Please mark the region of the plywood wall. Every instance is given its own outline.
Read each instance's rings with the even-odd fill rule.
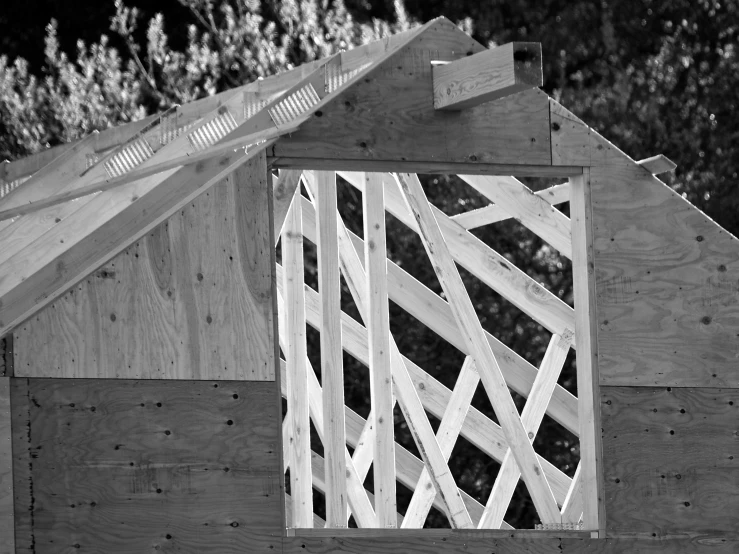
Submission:
[[[739,241],[672,190],[603,141],[598,145],[602,165],[592,168],[592,201],[598,312],[598,331],[601,384],[615,386],[654,386],[739,387]]]
[[[591,134],[591,187],[599,367],[600,377],[607,536],[615,537],[627,535],[658,540],[679,536],[691,538],[688,542],[674,545],[677,551],[697,551],[700,544],[714,545],[718,551],[735,551],[739,534],[739,280],[739,241],[672,190],[601,138]]]
[[[239,169],[125,251],[121,253],[17,329],[14,334],[16,375],[26,377],[128,378],[145,379],[227,379],[274,380],[274,249],[271,237],[271,183],[267,183],[267,171],[263,157]]]
[[[16,498],[15,512],[29,516],[17,519],[18,552],[48,553],[71,552],[141,553],[146,552],[275,552],[282,534],[282,477],[279,467],[279,409],[275,382],[54,379],[15,379],[14,397],[13,448],[17,467],[25,469],[14,476],[19,492]]]

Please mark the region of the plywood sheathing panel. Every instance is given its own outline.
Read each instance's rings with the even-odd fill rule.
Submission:
[[[280,480],[278,453],[279,419],[275,416],[275,383],[192,381],[132,381],[49,379],[31,379],[27,397],[30,425],[27,436],[17,435],[15,447],[31,449],[31,532],[33,553],[83,552],[138,553],[157,550],[184,552],[277,552],[282,531]]]
[[[470,532],[441,530],[424,529],[411,537],[391,531],[377,530],[377,536],[351,537],[343,536],[319,538],[315,537],[288,537],[283,539],[283,554],[394,554],[398,552],[413,554],[616,554],[650,553],[665,554],[735,554],[739,545],[738,539],[716,533],[704,535],[690,536],[686,534],[674,537],[638,537],[628,536],[593,539],[586,537],[553,537],[551,532],[531,531],[528,537],[520,537],[520,531],[511,532],[507,537],[484,531]]]
[[[739,387],[739,241],[691,204],[597,134],[593,134],[591,175],[597,303],[600,382],[605,385],[645,386],[656,385],[672,386]]]
[[[264,164],[261,179],[248,166],[241,168],[187,206],[15,330],[17,376],[48,377],[275,380],[273,295],[271,291],[274,267],[269,202],[271,188],[267,183]]]
[[[318,112],[295,133],[280,140],[267,154],[272,157],[347,160],[365,160],[532,164],[551,165],[548,97],[536,89],[455,113],[443,113],[433,108],[431,60],[452,61],[483,50],[483,46],[472,39],[447,20],[441,19],[432,24],[409,43]]]
[[[550,107],[551,149],[552,166],[588,166],[592,163],[590,151],[591,145],[590,128],[572,113],[553,99],[549,99]]]
[[[608,533],[653,533],[657,536],[715,534],[725,533],[739,539],[739,389],[643,387],[601,387],[604,475],[606,486],[606,521]]]
[[[739,549],[739,540],[735,537],[728,537],[719,533],[692,535],[681,533],[673,537],[610,537],[606,539],[580,539],[562,538],[560,554],[632,554],[636,553],[651,554],[735,554]]]
[[[12,433],[11,442],[13,462],[12,468],[15,528],[15,554],[34,554],[34,544],[32,520],[33,516],[33,482],[31,477],[32,461],[29,439],[30,433],[30,419],[28,393],[28,379],[10,378],[11,429]]]
[[[10,377],[0,377],[0,554],[14,554],[15,550],[14,541],[14,510],[12,473],[11,424],[10,385]]]

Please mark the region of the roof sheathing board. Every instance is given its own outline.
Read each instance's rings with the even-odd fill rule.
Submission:
[[[315,160],[329,160],[340,165],[341,160],[363,161],[433,162],[475,164],[481,163],[551,165],[548,96],[536,89],[458,112],[443,112],[434,110],[431,69],[431,60],[452,61],[485,49],[448,20],[441,18],[430,23],[414,38],[396,53],[374,67],[323,107],[295,133],[281,139],[267,153],[280,165],[281,159],[290,160],[291,165],[297,167],[301,159],[306,159],[306,167],[316,167]]]

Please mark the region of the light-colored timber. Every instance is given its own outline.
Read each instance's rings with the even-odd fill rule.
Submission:
[[[461,110],[543,85],[541,44],[514,42],[495,47],[455,61],[432,66],[432,72],[434,92],[434,107],[438,110]]]
[[[737,437],[739,241],[655,177],[677,166],[664,155],[633,160],[542,90],[540,45],[517,42],[488,50],[443,17],[417,27],[297,68],[0,165],[0,433],[0,553],[122,552],[419,553],[609,553],[634,552],[721,554],[739,549]],[[548,290],[534,273],[514,266],[519,252],[493,250],[483,239],[512,225],[534,233],[540,257],[575,283]],[[526,353],[517,353],[467,287],[489,288],[541,331]],[[442,347],[457,350],[459,365],[436,375],[434,353],[417,344],[410,354],[406,323],[426,327]],[[534,502],[536,529],[513,529],[514,492],[521,484]],[[492,492],[475,497],[455,451],[466,443],[478,451],[478,485]],[[366,387],[371,406],[348,406],[342,394],[349,378]],[[408,258],[433,265],[439,282],[421,282]],[[574,453],[564,463],[539,446],[549,441]],[[391,259],[396,244],[421,244],[427,248]],[[446,516],[450,529],[425,529],[430,514]],[[434,188],[450,181],[459,198]],[[397,424],[416,445],[401,444]],[[527,176],[548,179],[531,190]],[[394,326],[396,309],[411,316]],[[543,433],[558,426],[562,437]]]

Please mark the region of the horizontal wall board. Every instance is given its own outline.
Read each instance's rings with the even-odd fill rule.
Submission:
[[[739,533],[739,389],[656,388],[644,387],[605,387],[601,389],[604,475],[606,488],[606,523],[608,532],[653,533],[657,535]]]
[[[276,383],[203,381],[30,379],[27,398],[30,423],[28,434],[18,445],[31,453],[31,534],[35,552],[146,552],[154,550],[185,552],[273,552],[282,534],[281,481],[278,452],[279,424]]]
[[[269,210],[269,190],[264,162],[255,171],[249,163],[229,176],[16,329],[15,334],[15,354],[16,376],[41,377],[169,379],[220,379],[273,380],[275,368],[273,337],[273,310],[271,284],[274,277],[274,246],[270,243],[271,225]]]
[[[448,531],[445,535],[430,533],[425,537],[422,529],[411,538],[386,530],[378,530],[376,537],[360,537],[354,538],[345,536],[320,538],[312,537],[291,537],[283,539],[283,554],[451,554],[563,554],[559,547],[562,539],[554,538],[492,538],[483,531],[479,532],[479,538],[474,537],[475,532],[461,533]]]
[[[596,277],[600,380],[603,385],[633,386],[739,387],[739,241],[680,196],[603,139],[594,135],[591,153],[598,156],[591,169],[594,254]]]

